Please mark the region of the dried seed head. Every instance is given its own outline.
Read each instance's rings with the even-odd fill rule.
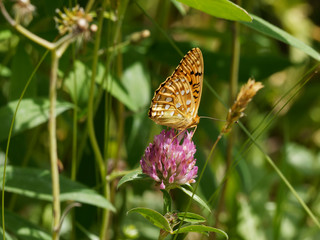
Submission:
[[[93,31],[96,27],[92,27],[92,25],[96,25],[91,23],[93,20],[92,16],[84,11],[84,9],[78,5],[76,6],[70,10],[71,9],[64,8],[64,12],[62,12],[58,9],[57,8],[56,12],[59,16],[54,18],[55,21],[60,34],[62,35],[66,33],[82,33],[85,39],[88,39]]]
[[[17,0],[13,6],[12,10],[16,18],[17,22],[21,22],[23,25],[27,25],[32,21],[34,13],[35,13],[36,7],[30,3],[30,0]]]
[[[244,113],[243,113],[246,108],[248,104],[260,89],[264,87],[262,83],[260,82],[255,82],[255,80],[250,78],[246,84],[242,86],[240,91],[237,96],[237,99],[229,110],[226,123],[222,130],[222,133],[228,133],[231,129],[232,126],[234,122],[238,121],[239,119],[240,118],[244,116]]]

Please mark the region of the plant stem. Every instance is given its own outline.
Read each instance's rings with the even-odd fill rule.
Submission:
[[[58,62],[59,60],[56,54],[55,50],[51,52],[52,56],[51,68],[49,97],[50,101],[49,120],[49,131],[50,151],[51,173],[52,182],[53,204],[53,228],[52,239],[55,240],[59,239],[60,214],[60,201],[59,197],[60,193],[59,177],[58,164],[57,148],[56,129],[56,90],[58,67]]]
[[[71,178],[74,182],[76,180],[77,166],[77,135],[78,111],[77,112],[78,107],[77,82],[76,76],[75,65],[75,47],[73,43],[72,47],[72,51],[73,69],[74,73],[73,75],[74,89],[76,94],[74,96],[74,101],[75,107],[73,111],[73,125],[72,130],[73,128],[72,143],[72,153],[71,172]]]
[[[253,143],[259,150],[264,156],[267,161],[276,172],[298,201],[310,217],[320,230],[320,223],[316,216],[314,215],[310,209],[305,203],[303,200],[295,190],[290,183],[282,173],[279,168],[275,165],[271,158],[267,155],[259,144],[257,144],[257,143],[253,137],[242,124],[242,123],[239,122],[239,125],[243,131],[247,134]]]
[[[212,147],[210,152],[203,167],[198,179],[193,191],[192,195],[188,202],[188,204],[185,211],[185,214],[178,227],[178,229],[180,229],[182,225],[187,212],[189,211],[192,201],[194,195],[200,183],[206,168],[209,162],[213,155],[214,151],[215,150],[218,143],[221,139],[223,135],[222,131],[217,138],[215,142]],[[178,236],[178,234],[176,234],[173,239],[174,240],[176,240]]]
[[[169,212],[171,211],[171,197],[168,191],[166,190],[161,190],[163,194],[163,215],[164,215]]]
[[[232,54],[231,71],[230,80],[229,103],[231,107],[237,95],[238,81],[239,64],[240,54],[239,27],[239,22],[232,22],[232,30],[233,35],[232,44]],[[228,134],[227,141],[226,166],[225,171],[226,175],[231,166],[233,157],[233,149],[234,141],[236,137],[236,133],[235,129]],[[225,195],[228,181],[226,180],[222,186],[221,192],[221,196],[218,204],[218,208],[215,217],[215,226],[217,226],[219,221],[218,220],[221,212],[223,211],[224,207]],[[215,235],[210,235],[214,237],[215,239]],[[239,4],[237,0],[237,4]]]
[[[95,133],[93,119],[94,121],[94,93],[96,78],[97,69],[98,61],[98,51],[100,46],[101,36],[103,21],[103,14],[106,8],[107,2],[108,1],[104,0],[102,4],[102,8],[98,20],[98,30],[95,37],[95,41],[93,53],[92,73],[91,78],[91,83],[89,96],[88,109],[88,132],[90,141],[94,152],[95,158],[98,164],[98,168],[100,169],[100,174],[103,191],[104,196],[108,199],[108,192],[106,182],[106,169],[103,157],[99,148]],[[107,209],[103,209],[101,226],[100,231],[100,239],[103,240],[105,239],[107,230],[106,225],[106,220],[109,212]]]
[[[5,240],[5,233],[6,235],[5,226],[4,205],[5,200],[4,196],[5,189],[6,169],[7,164],[8,160],[8,154],[10,145],[11,135],[12,137],[13,128],[16,117],[20,104],[27,89],[30,84],[32,79],[36,72],[39,68],[42,62],[43,62],[49,51],[46,51],[37,65],[33,71],[26,84],[22,92],[15,110],[11,123],[9,131],[7,143],[6,147],[5,160],[3,166],[3,170],[2,189],[1,197],[2,201],[1,205],[2,225],[2,230],[3,240]],[[2,4],[1,0],[0,1],[0,5]]]

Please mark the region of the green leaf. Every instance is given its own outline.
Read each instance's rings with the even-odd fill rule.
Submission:
[[[108,91],[116,98],[132,111],[136,112],[141,109],[143,109],[149,104],[150,98],[150,86],[148,78],[144,70],[141,62],[137,61],[125,69],[121,80],[114,76],[109,75],[107,83],[104,80],[103,87]],[[99,76],[102,76],[104,69],[100,63],[99,68]],[[102,77],[97,77],[97,83],[101,84]]]
[[[49,111],[50,103],[48,99],[42,98],[38,98],[34,99],[23,99],[20,104],[16,117],[13,129],[13,136],[19,133],[37,126],[47,121],[49,117]],[[14,112],[16,108],[18,102],[17,100],[11,102],[4,106],[0,108],[0,117],[1,121],[0,128],[0,141],[6,139],[8,136],[9,131]],[[56,114],[58,115],[67,110],[73,107],[73,105],[67,102],[61,101],[57,101],[56,108]]]
[[[0,65],[0,76],[5,77],[10,77],[12,73],[10,69],[7,67],[1,64]]]
[[[320,59],[320,54],[312,48],[299,40],[288,33],[279,28],[264,20],[256,16],[251,14],[253,20],[251,23],[245,22],[242,23],[253,29],[266,35],[290,45],[299,49],[313,58],[319,61]]]
[[[315,154],[310,149],[305,147],[305,146],[294,143],[288,143],[285,148],[287,157],[286,160],[288,164],[289,165],[294,168],[300,174],[306,176],[319,176],[320,170],[320,163],[316,158]]]
[[[78,223],[76,223],[76,225],[79,229],[86,237],[86,239],[91,240],[99,240],[100,238],[94,234],[88,231],[89,230]]]
[[[193,200],[194,200],[198,203],[203,207],[206,209],[210,212],[211,212],[210,208],[209,207],[200,197],[195,194],[193,196]],[[192,191],[190,191],[184,187],[183,186],[179,186],[179,190],[180,189],[189,196],[192,197],[192,193],[193,195]]]
[[[196,232],[203,233],[210,232],[214,232],[223,235],[227,240],[228,238],[228,234],[223,231],[219,229],[207,226],[201,225],[188,225],[190,226],[181,227],[181,228],[174,231],[173,233],[181,233]]]
[[[171,0],[172,3],[180,13],[183,17],[184,16],[186,15],[186,10],[183,5],[183,4],[179,2],[176,0]]]
[[[148,208],[134,208],[128,211],[128,213],[130,213],[135,212],[140,214],[148,220],[155,226],[165,230],[168,232],[172,233],[172,228],[171,228],[169,223],[166,218],[156,211],[153,210]]]
[[[143,174],[141,169],[138,170],[136,170],[129,173],[122,177],[119,182],[117,186],[118,189],[122,184],[123,184],[127,182],[137,180],[141,180],[150,179],[149,175]]]
[[[7,237],[4,239],[9,240],[16,240],[16,238],[14,238],[6,231],[5,237]],[[0,230],[0,239],[3,239],[3,232],[1,227]]]
[[[52,239],[51,234],[48,233],[38,227],[32,223],[26,220],[15,214],[8,211],[5,211],[5,216],[6,230],[10,232],[15,236],[19,238],[19,239],[30,240],[37,240],[35,239],[44,240],[50,240]],[[6,237],[7,239],[7,234]]]
[[[64,82],[64,86],[65,90],[69,93],[73,102],[77,101],[78,106],[82,108],[86,108],[88,103],[90,84],[91,73],[91,69],[82,62],[77,60],[76,60],[74,64],[74,68],[66,77]]]
[[[22,195],[41,200],[52,201],[52,193],[51,176],[50,171],[46,170],[29,168],[24,168],[18,167],[8,166],[6,170],[6,182],[5,189],[6,191]],[[72,181],[64,176],[60,175],[60,201],[74,201],[88,204],[99,207],[104,208],[114,211],[116,210],[109,201],[95,191],[77,182]],[[1,176],[0,183],[2,188],[3,167],[0,168]]]
[[[244,9],[237,5],[227,0],[177,0],[189,6],[219,18],[223,18],[228,20],[243,21],[248,21],[248,22],[252,21],[252,19],[248,13]]]
[[[186,212],[179,212],[178,214],[177,212],[178,219],[182,221],[183,220],[184,222],[195,223],[205,222],[206,220],[205,218],[197,214],[189,212],[185,213]]]

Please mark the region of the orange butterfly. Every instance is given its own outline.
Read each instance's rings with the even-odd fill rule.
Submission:
[[[188,128],[197,128],[200,118],[197,114],[200,102],[202,91],[203,77],[204,65],[202,53],[199,48],[192,48],[183,58],[180,63],[171,76],[166,79],[155,92],[148,114],[150,118],[158,124],[174,128],[178,130],[184,130]]]

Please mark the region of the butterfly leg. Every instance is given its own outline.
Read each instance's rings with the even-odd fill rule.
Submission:
[[[193,138],[193,136],[197,128],[197,125],[195,125],[194,130],[192,134],[191,138]]]
[[[181,130],[179,131],[178,129],[178,133],[172,138],[171,145],[174,140],[176,138],[187,129],[183,129],[185,130]]]

